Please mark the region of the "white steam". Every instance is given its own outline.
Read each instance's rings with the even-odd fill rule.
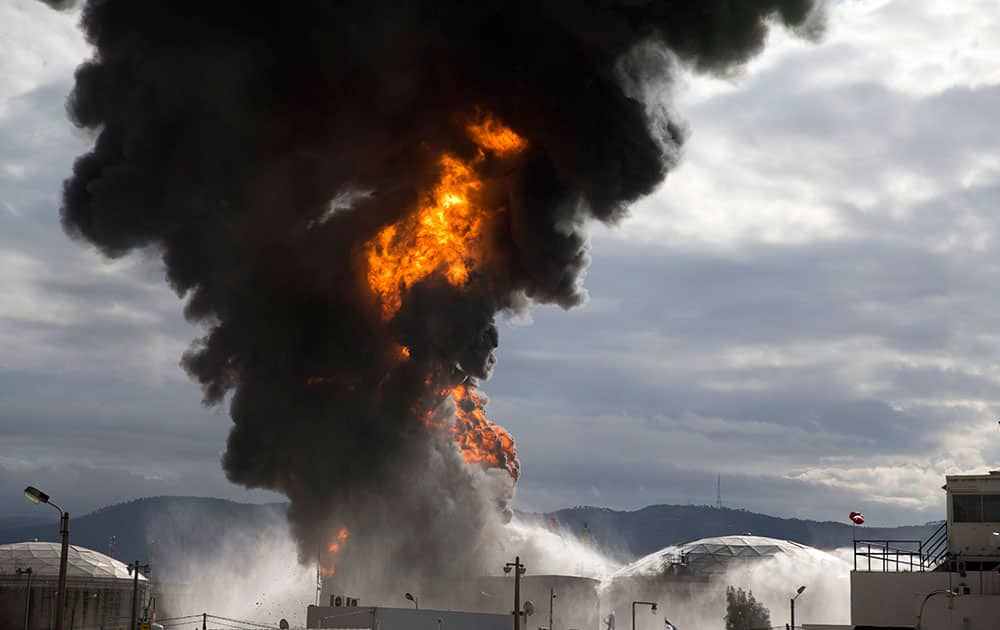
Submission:
[[[553,530],[543,525],[516,518],[500,529],[497,550],[508,562],[518,555],[532,575],[553,574],[595,578],[603,581],[599,593],[602,619],[617,606],[616,616],[620,627],[630,627],[629,606],[616,603],[636,599],[654,599],[659,605],[655,615],[645,608],[636,618],[636,630],[662,630],[665,616],[681,630],[723,630],[726,607],[725,591],[729,585],[749,590],[770,610],[772,626],[784,626],[789,617],[789,599],[801,584],[808,588],[796,601],[796,623],[847,624],[850,616],[849,549],[830,553],[779,554],[770,558],[733,565],[727,572],[707,582],[689,583],[680,588],[675,583],[660,583],[650,580],[634,584],[612,578],[622,565],[568,531]],[[316,567],[298,564],[296,545],[285,522],[277,521],[262,528],[248,527],[242,531],[229,530],[209,552],[191,553],[180,547],[164,551],[173,554],[173,588],[168,590],[168,609],[171,615],[208,613],[241,620],[273,624],[285,617],[293,627],[304,626],[306,607],[316,601]],[[356,593],[365,604],[379,604],[380,594]],[[454,608],[463,609],[459,601]]]
[[[506,538],[501,545],[504,551],[512,560],[515,555],[519,555],[532,574],[556,574],[604,579],[619,568],[620,564],[609,558],[589,544],[581,540],[568,531],[559,530],[558,532],[535,523],[531,523],[515,518],[504,529],[503,534]]]
[[[316,567],[301,566],[297,561],[297,548],[286,523],[276,523],[265,528],[248,531],[227,531],[213,551],[205,554],[186,553],[182,550],[171,550],[178,554],[172,561],[174,568],[171,584],[165,585],[165,604],[170,616],[179,616],[206,613],[228,618],[277,625],[278,620],[285,618],[294,626],[305,626],[306,605],[315,603],[316,587]]]
[[[726,610],[726,587],[731,586],[751,591],[756,599],[769,609],[772,627],[782,627],[789,622],[790,600],[799,586],[806,585],[806,590],[796,599],[796,626],[805,623],[830,624],[848,624],[850,619],[850,565],[847,560],[852,550],[838,550],[832,553],[778,554],[769,558],[734,565],[724,574],[713,578],[709,583],[691,588],[663,585],[635,593],[617,594],[617,601],[652,598],[659,603],[656,616],[646,608],[636,615],[636,630],[662,630],[664,616],[681,630],[724,630]],[[617,621],[626,627],[630,622],[630,610],[616,610]],[[602,617],[611,611],[612,603],[602,598]],[[611,585],[605,584],[606,593]]]

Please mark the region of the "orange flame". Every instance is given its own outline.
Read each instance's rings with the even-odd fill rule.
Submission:
[[[471,387],[465,384],[460,384],[451,391],[457,410],[457,417],[452,432],[466,462],[472,464],[479,464],[487,467],[506,469],[516,483],[519,476],[519,462],[516,455],[514,439],[507,430],[489,420],[485,414],[485,400]]]
[[[484,115],[480,121],[467,126],[467,131],[471,139],[482,149],[489,150],[501,156],[519,152],[525,148],[526,143],[517,133],[501,124],[497,119]]]
[[[332,577],[336,572],[336,559],[343,545],[352,533],[345,527],[341,527],[338,531],[336,535],[327,548],[328,555],[326,563],[321,568],[321,575],[324,577]]]
[[[489,116],[467,127],[468,136],[481,148],[476,157],[466,161],[446,152],[439,158],[440,178],[415,212],[384,228],[365,245],[368,284],[380,301],[383,318],[390,319],[401,307],[403,291],[433,273],[441,273],[451,285],[458,287],[465,285],[478,263],[477,257],[485,227],[486,211],[476,205],[476,198],[484,183],[476,169],[485,159],[484,149],[501,156],[519,152],[527,143],[512,130]]]

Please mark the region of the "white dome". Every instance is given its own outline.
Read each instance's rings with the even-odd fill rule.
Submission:
[[[57,542],[23,542],[20,543],[0,545],[0,576],[16,574],[16,569],[32,568],[32,577],[58,577],[61,551],[61,544]],[[67,579],[114,579],[131,580],[127,565],[103,554],[80,546],[70,545],[68,549],[67,564]],[[144,582],[147,578],[140,574],[139,580]]]
[[[646,556],[620,569],[614,577],[643,575],[652,576],[665,574],[673,567],[682,567],[689,572],[705,575],[724,573],[734,562],[753,561],[771,557],[781,554],[788,554],[804,559],[832,558],[829,554],[811,547],[787,540],[748,535],[705,538],[675,546],[669,546]]]

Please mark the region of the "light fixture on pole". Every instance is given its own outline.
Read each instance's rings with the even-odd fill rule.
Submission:
[[[520,602],[520,577],[526,572],[526,568],[521,562],[518,555],[513,563],[506,563],[503,568],[504,574],[510,574],[513,569],[514,573],[514,593],[513,626],[514,630],[520,630],[520,618],[522,613]]]
[[[806,586],[802,585],[797,589],[796,593],[790,600],[790,613],[791,629],[794,630],[795,628],[795,600],[806,590]]]
[[[131,621],[130,630],[136,630],[136,626],[138,621],[138,610],[137,606],[138,602],[138,583],[140,569],[144,574],[148,575],[152,568],[150,564],[140,564],[139,561],[136,561],[128,567],[129,576],[133,576],[133,588],[131,614]]]
[[[51,506],[60,512],[60,533],[62,537],[59,574],[58,578],[57,597],[54,630],[63,630],[63,619],[66,602],[66,580],[69,538],[69,513],[64,511],[57,505],[51,502],[49,495],[32,486],[27,486],[24,491],[24,496],[31,502],[35,504],[45,503]]]
[[[631,605],[632,619],[632,630],[635,630],[635,621],[636,613],[635,613],[637,605],[647,605],[651,607],[651,613],[655,613],[657,610],[657,603],[653,602],[643,601],[633,601]]]
[[[409,592],[407,592],[404,597],[408,600],[413,602],[416,610],[419,610],[419,605],[418,598]]]

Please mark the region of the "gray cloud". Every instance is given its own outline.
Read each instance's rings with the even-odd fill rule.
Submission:
[[[523,469],[517,502],[524,509],[551,509],[580,503],[632,508],[651,503],[711,503],[720,471],[728,504],[783,515],[840,519],[849,509],[863,509],[873,523],[920,522],[942,516],[941,475],[984,470],[1000,460],[996,415],[1000,408],[1000,267],[996,267],[1000,168],[994,156],[1000,133],[991,122],[1000,100],[1000,78],[974,57],[994,45],[986,36],[973,48],[971,32],[990,28],[967,16],[951,43],[935,27],[922,2],[894,2],[869,15],[849,2],[833,11],[826,43],[775,45],[732,84],[692,81],[676,107],[689,119],[692,136],[682,165],[659,193],[639,204],[620,232],[597,230],[587,282],[592,302],[571,312],[539,307],[531,325],[504,325],[488,411],[517,436]],[[72,499],[75,512],[145,494],[206,494],[264,500],[227,483],[217,465],[229,419],[199,406],[197,388],[186,382],[176,360],[195,331],[182,320],[180,301],[162,286],[162,267],[155,252],[110,266],[60,233],[56,210],[59,182],[85,143],[63,119],[71,65],[37,83],[12,77],[0,111],[0,510],[32,513],[18,494],[29,481]],[[56,44],[42,40],[39,56],[67,62]],[[928,41],[927,50],[911,49],[911,41]]]

